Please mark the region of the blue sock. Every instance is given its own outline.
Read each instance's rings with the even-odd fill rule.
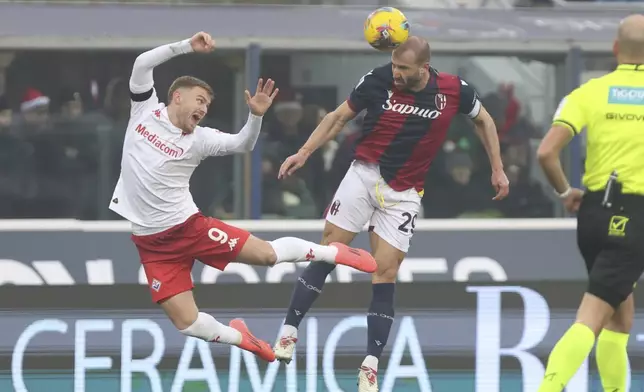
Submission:
[[[367,314],[368,332],[368,337],[367,354],[379,359],[386,344],[394,319],[394,308],[393,303],[394,301],[395,283],[380,283],[372,285],[372,300]]]
[[[302,320],[320,294],[325,282],[326,277],[335,269],[335,265],[322,262],[314,262],[309,264],[300,277],[299,277],[292,295],[285,321],[285,325],[290,325],[298,328]]]

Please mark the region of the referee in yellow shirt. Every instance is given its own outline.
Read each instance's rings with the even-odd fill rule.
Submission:
[[[575,90],[562,100],[555,114],[552,127],[544,138],[538,150],[539,161],[549,181],[570,212],[578,212],[577,242],[589,274],[589,285],[578,309],[576,321],[554,347],[549,358],[546,371],[539,392],[561,392],[587,357],[597,341],[596,358],[603,389],[607,392],[626,392],[627,368],[627,344],[634,314],[633,288],[644,271],[644,15],[631,15],[621,22],[613,49],[619,65],[614,72],[588,82]],[[569,187],[558,156],[565,145],[585,128],[587,133],[587,156],[583,181],[586,191]]]

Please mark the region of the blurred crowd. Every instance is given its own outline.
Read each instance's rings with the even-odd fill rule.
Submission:
[[[88,85],[84,88],[73,88],[61,83],[47,84],[50,78],[31,84],[27,81],[39,77],[33,57],[24,60],[33,69],[16,80],[27,80],[24,84],[8,85],[9,94],[0,96],[0,218],[46,218],[119,219],[106,208],[120,170],[121,150],[129,113],[130,102],[127,80],[133,58],[131,54],[111,63],[121,64],[110,77],[97,82],[89,74],[75,86]],[[465,118],[455,120],[441,152],[431,167],[427,178],[422,216],[427,218],[492,217],[550,217],[554,215],[552,199],[531,175],[534,163],[530,141],[541,138],[541,133],[529,120],[511,85],[501,85],[498,90],[483,97],[482,102],[495,119],[502,144],[505,167],[512,184],[510,198],[494,203],[487,156],[476,136],[471,121]],[[349,123],[337,138],[312,155],[305,167],[286,180],[277,181],[277,172],[284,159],[298,150],[325,115],[337,105],[335,88],[309,91],[308,97],[326,96],[325,103],[303,98],[300,90],[286,87],[265,119],[260,145],[262,152],[262,217],[270,218],[318,219],[322,216],[351,162],[353,148],[360,132],[361,116]],[[196,203],[204,213],[222,218],[238,218],[239,204],[248,198],[248,193],[249,170],[233,170],[240,160],[232,156],[206,159],[195,173],[191,182],[191,189]],[[206,60],[201,64],[175,62],[172,67],[161,67],[156,71],[159,91],[164,90],[178,73],[189,72],[214,84],[219,96],[228,96],[233,90],[232,77],[227,77],[228,67],[213,73],[214,61]],[[217,99],[203,125],[229,131],[233,130],[232,99]],[[89,68],[90,58],[79,58],[74,71],[74,64],[65,59],[60,68],[68,72],[67,80],[76,81],[76,71]],[[281,59],[267,74],[278,74],[284,68]],[[96,74],[104,75],[103,62],[95,61]],[[15,76],[24,68],[15,61]]]

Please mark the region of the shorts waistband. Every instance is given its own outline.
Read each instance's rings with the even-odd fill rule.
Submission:
[[[139,235],[133,234],[132,237],[135,238],[155,238],[164,236],[172,233],[181,229],[192,222],[194,220],[203,215],[201,212],[197,212],[181,223],[171,227],[159,232],[153,234]]]
[[[634,194],[620,194],[616,196],[612,210],[618,209],[639,210],[644,211],[644,195]],[[592,192],[586,192],[584,196],[584,200],[591,203],[595,203],[601,206],[604,196],[604,191],[594,191]]]

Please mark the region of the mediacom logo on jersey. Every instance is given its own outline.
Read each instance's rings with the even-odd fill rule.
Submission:
[[[644,105],[644,88],[623,87],[615,86],[611,86],[609,92],[608,104],[639,105]]]
[[[157,135],[147,130],[146,127],[139,123],[135,129],[138,134],[142,135],[149,143],[162,152],[171,157],[177,158],[183,155],[184,151],[181,147],[176,146],[163,140]]]

